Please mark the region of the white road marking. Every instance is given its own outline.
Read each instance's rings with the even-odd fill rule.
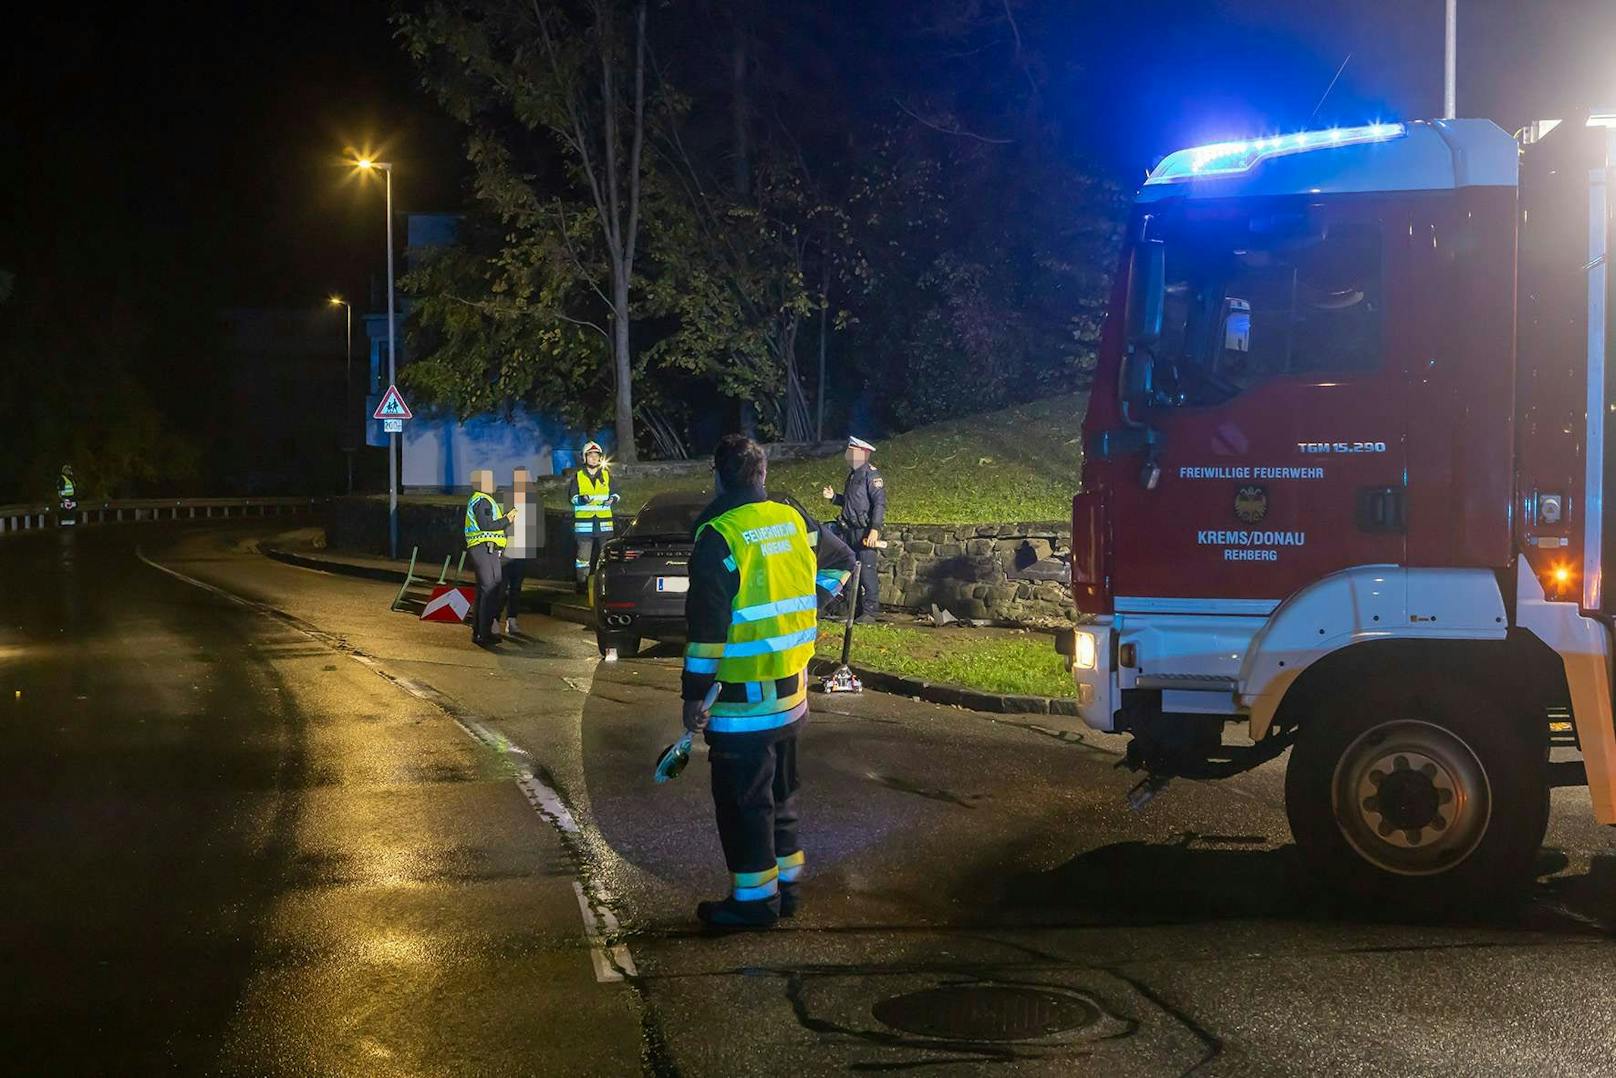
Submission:
[[[244,597],[151,560],[137,545],[136,556],[148,566],[189,585],[282,622],[311,639],[349,657],[407,693],[444,712],[467,736],[505,756],[530,761],[532,755],[499,733],[462,714],[436,690],[385,670],[377,661],[333,637],[272,606]],[[611,941],[620,931],[620,924],[612,912],[609,898],[596,881],[574,878],[573,885],[578,901],[597,982],[611,984],[639,974],[626,944]],[[515,783],[537,815],[561,833],[564,841],[582,840],[582,829],[558,792],[545,783],[526,762],[514,762]]]
[[[637,969],[625,945],[608,943],[608,936],[618,931],[618,923],[609,910],[602,910],[599,921],[581,883],[574,879],[573,886],[587,933],[592,944],[591,955],[595,966],[597,982],[621,981],[626,976],[637,976]],[[604,924],[605,932],[600,931]]]

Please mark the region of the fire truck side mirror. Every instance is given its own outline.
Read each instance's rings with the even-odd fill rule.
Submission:
[[[1126,321],[1128,342],[1134,349],[1153,346],[1161,335],[1164,317],[1165,276],[1165,249],[1162,241],[1142,240],[1133,247],[1130,263]]]

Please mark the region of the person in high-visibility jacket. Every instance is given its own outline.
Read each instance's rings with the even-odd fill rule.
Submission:
[[[492,495],[495,489],[492,470],[477,470],[472,473],[473,491],[467,503],[464,520],[465,541],[477,582],[476,595],[472,619],[473,643],[479,646],[491,646],[498,643],[500,638],[495,631],[495,623],[502,604],[504,587],[501,558],[508,541],[508,534],[517,517],[517,510],[504,511]]]
[[[621,496],[612,490],[610,469],[605,466],[602,446],[592,441],[584,446],[584,466],[576,471],[569,484],[568,494],[573,511],[575,542],[575,576],[577,591],[583,592],[601,545],[614,534],[614,507]]]
[[[726,928],[761,928],[797,912],[797,886],[806,864],[798,838],[797,791],[797,738],[807,715],[807,667],[814,651],[819,609],[843,588],[856,561],[853,552],[832,533],[791,505],[771,500],[765,490],[766,458],[761,446],[739,434],[721,439],[713,457],[717,496],[697,519],[686,608],[688,638],[682,679],[683,721],[687,730],[706,733],[719,837],[731,878],[728,898],[699,904],[696,915],[707,926]],[[715,679],[721,688],[709,712],[703,703]]]
[[[63,527],[76,525],[78,519],[76,499],[76,478],[71,464],[63,464],[60,470],[57,485],[58,507],[58,525]]]

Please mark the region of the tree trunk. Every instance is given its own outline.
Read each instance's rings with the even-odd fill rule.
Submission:
[[[816,385],[817,405],[817,416],[815,428],[815,441],[824,441],[824,423],[827,392],[827,339],[828,317],[829,261],[827,257],[822,273],[821,310],[818,363],[818,377]]]
[[[735,16],[735,36],[732,48],[732,91],[733,181],[736,195],[744,201],[750,195],[751,177],[748,126],[748,47],[745,5],[737,2]]]
[[[629,334],[629,277],[625,267],[614,267],[612,278],[613,300],[613,357],[616,382],[615,405],[615,428],[617,440],[617,460],[626,463],[637,462],[634,421],[632,375]]]

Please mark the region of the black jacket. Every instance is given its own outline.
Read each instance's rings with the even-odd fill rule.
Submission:
[[[690,584],[686,602],[687,639],[691,642],[726,643],[739,583],[738,573],[723,564],[731,554],[727,542],[716,529],[709,528],[701,532],[694,545],[689,568]],[[840,589],[857,560],[850,548],[813,518],[803,514],[809,534],[818,536],[815,548],[818,570],[840,572],[842,581],[833,589],[820,588],[818,594],[821,609]],[[760,486],[737,492],[721,494],[697,517],[696,527],[742,505],[768,500],[766,492]],[[702,700],[714,679],[711,675],[697,675],[685,672],[682,679],[682,697],[687,700]]]
[[[833,497],[833,503],[841,508],[839,519],[851,537],[868,530],[883,528],[886,506],[884,479],[873,465],[867,462],[850,472],[844,484],[844,492]]]

